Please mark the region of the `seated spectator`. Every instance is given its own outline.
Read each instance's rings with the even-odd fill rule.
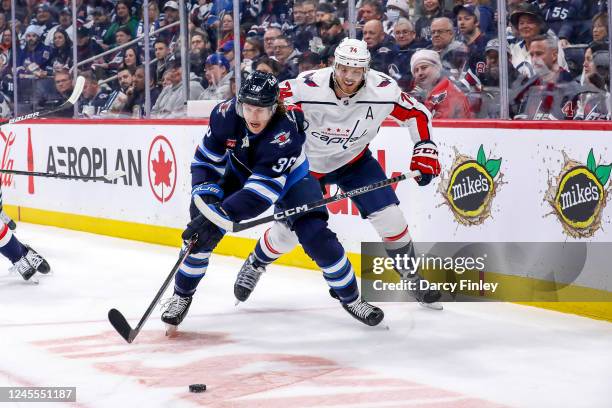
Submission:
[[[82,26],[77,29],[77,58],[79,62],[85,61],[85,60],[100,54],[104,51],[101,45],[93,39],[91,37],[91,30],[84,26]],[[104,63],[103,57],[100,57],[92,62],[80,66],[79,70],[90,70],[92,65],[94,62],[100,64]]]
[[[218,45],[217,52],[221,48],[228,42],[234,40],[234,21],[233,16],[231,12],[225,12],[221,18],[221,22],[219,32],[219,37],[217,47]]]
[[[12,32],[9,28],[3,30],[0,34],[0,75],[3,73],[5,68],[12,66],[12,57],[11,53],[12,45]]]
[[[253,61],[261,57],[264,53],[263,47],[263,43],[258,39],[254,37],[248,37],[245,41],[245,43],[242,50],[241,71],[251,72],[251,68]]]
[[[483,74],[479,76],[480,79],[483,86],[488,87],[499,87],[500,74],[499,57],[500,44],[498,39],[494,39],[487,42],[485,49],[485,70]],[[519,74],[508,59],[508,83],[511,84],[517,80]]]
[[[592,42],[586,49],[581,80],[582,87],[577,102],[576,113],[573,120],[610,120],[610,115],[609,105],[607,100],[609,93],[609,55],[607,43]]]
[[[409,20],[404,18],[400,18],[395,25],[393,35],[398,48],[393,62],[389,65],[388,74],[396,80],[401,88],[405,91],[411,88],[412,76],[410,70],[410,60],[415,51],[420,48],[425,48],[426,45],[416,39],[416,32],[413,23]]]
[[[490,6],[490,0],[464,0],[463,5],[472,7],[478,15],[478,26],[481,32],[488,38],[492,38],[497,37],[497,24],[494,10]]]
[[[377,20],[369,20],[363,27],[363,39],[366,43],[371,56],[371,61],[370,66],[371,68],[381,72],[388,73],[389,66],[395,59],[397,52],[397,46],[393,43],[393,39],[385,34],[381,21]]]
[[[103,109],[108,102],[109,94],[100,88],[98,81],[95,77],[93,71],[85,71],[79,74],[85,78],[85,86],[84,84],[82,95],[79,101],[79,111],[82,116],[87,117],[95,117],[100,115]]]
[[[282,70],[282,67],[278,61],[267,56],[263,56],[256,60],[253,64],[252,70],[256,70],[271,74],[278,78]]]
[[[41,3],[36,7],[36,11],[35,18],[31,21],[31,25],[36,25],[41,27],[40,37],[43,44],[46,42],[47,36],[52,28],[58,25],[56,20],[52,14],[52,10],[49,4],[45,3]],[[49,39],[49,46],[52,42],[52,35]]]
[[[224,100],[230,98],[231,92],[229,80],[230,80],[230,64],[224,56],[219,54],[212,54],[207,58],[205,66],[205,75],[208,85],[199,96],[199,100]]]
[[[149,43],[152,44],[156,39],[156,35],[152,33],[157,30],[161,27],[160,11],[157,2],[148,2],[149,26]],[[143,12],[143,18],[139,22],[136,32],[136,37],[143,37],[138,43],[138,46],[144,50],[144,13]]]
[[[388,0],[387,2],[385,14],[385,19],[383,23],[385,33],[391,35],[393,34],[395,25],[400,18],[410,19],[409,5],[407,0]]]
[[[92,13],[93,17],[93,24],[91,28],[90,35],[93,40],[102,48],[107,51],[110,47],[110,44],[105,44],[103,40],[111,25],[110,15],[110,11],[102,7],[96,7]]]
[[[43,78],[47,77],[47,68],[50,56],[50,49],[44,45],[41,40],[41,36],[43,28],[39,26],[31,25],[26,29],[25,35],[26,47],[17,53],[17,72],[18,78]]]
[[[126,110],[126,106],[128,98],[128,91],[133,85],[133,72],[126,68],[119,68],[117,75],[118,87],[111,92],[107,101],[101,112],[106,116],[126,116],[132,113]]]
[[[485,69],[484,52],[488,40],[478,26],[480,13],[478,9],[471,6],[465,6],[461,5],[452,9],[456,16],[458,30],[460,34],[460,41],[467,45],[469,52],[469,67],[474,74],[479,75],[483,74]]]
[[[298,73],[301,73],[305,71],[314,70],[318,69],[323,68],[321,57],[319,54],[307,51],[298,56]]]
[[[523,76],[530,77],[535,75],[531,60],[529,49],[531,41],[536,37],[545,34],[556,40],[554,33],[549,30],[547,31],[547,27],[537,7],[531,4],[521,4],[512,12],[510,19],[511,24],[518,33],[518,41],[509,45],[509,49],[512,56],[512,64],[519,72]],[[563,69],[567,69],[567,64],[564,57],[563,48],[559,47],[557,58],[558,63]]]
[[[132,72],[135,72],[136,68],[141,65],[141,61],[140,54],[135,46],[133,46],[128,48],[124,49],[123,58],[123,66]]]
[[[131,112],[133,118],[141,118],[145,116],[146,111],[145,68],[142,64],[136,68],[134,75],[132,87],[128,89],[127,95],[128,97],[126,104],[125,110]],[[161,92],[161,88],[155,85],[154,73],[150,71],[150,107],[154,106]]]
[[[54,30],[53,39],[53,48],[52,46],[47,69],[48,76],[52,76],[54,71],[67,70],[72,66],[73,60],[73,49],[72,42],[65,31],[62,29]]]
[[[443,8],[440,4],[440,0],[423,0],[423,15],[415,23],[417,35],[418,37],[427,41],[432,41],[431,28],[431,24],[434,19],[442,17],[452,18],[452,13],[445,10]]]
[[[282,31],[278,27],[270,26],[265,32],[263,37],[265,54],[270,57],[274,57],[274,41],[282,35]]]
[[[563,48],[575,43],[578,38],[579,19],[577,6],[573,2],[565,0],[537,0],[536,2],[539,6],[539,11],[548,27],[553,31],[559,40],[559,45]]]
[[[223,54],[223,55],[228,61],[231,67],[232,65],[233,67],[234,55],[234,42],[235,41],[231,40],[226,42],[223,46],[218,49],[217,52]]]
[[[206,59],[212,52],[210,42],[206,33],[198,29],[191,34],[191,40],[190,57],[189,57],[191,72],[202,79],[204,73],[204,66]]]
[[[55,40],[55,34],[59,29],[63,30],[69,37],[71,44],[74,40],[73,36],[72,19],[72,13],[71,8],[65,7],[60,11],[59,18],[59,24],[51,28],[46,34],[44,43],[47,47],[52,48]]]
[[[382,21],[384,16],[384,8],[382,4],[379,0],[363,0],[359,8],[358,13],[358,26],[362,27],[368,22],[372,20]]]
[[[434,118],[471,118],[472,114],[469,103],[467,98],[455,84],[446,77],[442,75],[442,63],[439,54],[432,50],[418,50],[413,55],[411,61],[411,69],[414,78],[415,86],[410,93],[427,107],[431,111]]]
[[[186,97],[185,90],[182,84],[182,74],[180,56],[175,54],[169,57],[167,63],[167,68],[164,74],[164,86],[151,111],[151,116],[155,118],[167,118],[184,116],[186,109]],[[196,98],[202,92],[202,87],[196,81],[189,81],[190,99]]]
[[[556,38],[548,35],[539,35],[530,40],[529,51],[535,75],[512,85],[510,99],[514,119],[547,120],[555,120],[572,119],[576,110],[576,98],[578,94],[578,85],[573,82],[569,73],[558,64],[558,53],[559,49]]]
[[[135,37],[138,24],[138,20],[131,15],[130,5],[127,0],[118,0],[115,6],[115,10],[116,20],[110,25],[103,38],[104,43],[113,47],[117,44],[115,35],[119,28],[127,27],[130,38],[134,38]]]
[[[592,36],[593,42],[603,43],[608,41],[608,22],[607,24],[608,17],[607,13],[599,13],[593,17],[592,22]]]
[[[48,110],[62,105],[70,96],[73,90],[73,79],[71,74],[66,70],[56,72],[54,76],[55,90],[57,91],[57,95],[47,95],[45,99],[40,101]],[[52,113],[50,117],[72,118],[74,114],[74,108],[70,106],[59,111]]]
[[[274,42],[274,56],[281,66],[283,67],[278,77],[278,81],[295,78],[297,75],[298,70],[297,63],[297,58],[300,54],[298,50],[295,49],[289,38],[280,35]]]
[[[165,63],[167,58],[170,54],[169,48],[164,39],[158,38],[154,44],[154,53],[156,60],[154,68],[155,68],[155,80],[158,85],[162,83],[163,74],[165,70]]]
[[[119,71],[117,71],[123,64],[123,57],[125,52],[125,48],[116,51],[107,56],[106,57],[108,62],[92,65],[97,77],[103,78],[107,75],[113,75]],[[116,29],[115,38],[116,46],[127,44],[132,38],[128,27],[123,26]]]
[[[322,22],[329,22],[336,18],[337,18],[336,13],[336,8],[330,3],[320,2],[316,9],[315,22],[318,24]]]
[[[291,29],[286,31],[286,35],[300,53],[309,49],[311,40],[318,35],[316,24],[316,14],[317,0],[298,0],[295,4],[293,9],[294,25]]]
[[[324,60],[333,54],[332,48],[335,49],[340,42],[347,36],[343,28],[341,21],[337,18],[333,18],[330,22],[324,21],[318,24],[319,36],[322,41],[323,48],[320,52],[320,54]]]

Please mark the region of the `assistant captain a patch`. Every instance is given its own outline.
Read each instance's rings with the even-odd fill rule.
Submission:
[[[270,143],[274,144],[278,144],[281,148],[282,147],[289,142],[290,142],[290,133],[288,132],[282,132],[276,135],[275,135],[273,139]]]

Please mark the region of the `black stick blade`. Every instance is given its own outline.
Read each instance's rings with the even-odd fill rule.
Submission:
[[[120,335],[129,343],[131,343],[133,339],[132,334],[133,331],[129,324],[123,315],[117,310],[113,308],[113,309],[109,310],[108,314],[108,318],[111,324]]]

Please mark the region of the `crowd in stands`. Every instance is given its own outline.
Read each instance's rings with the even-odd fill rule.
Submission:
[[[305,71],[333,65],[335,47],[350,33],[347,0],[240,0],[239,39],[234,38],[234,13],[232,0],[186,0],[188,55],[182,57],[179,21],[179,1],[153,0],[148,3],[150,64],[145,63],[143,34],[145,30],[142,0],[77,0],[76,22],[68,0],[35,1],[17,0],[15,28],[17,34],[16,71],[13,67],[11,0],[1,0],[0,8],[0,116],[10,116],[16,103],[21,114],[59,105],[70,94],[75,63],[73,44],[76,40],[77,71],[87,79],[78,110],[81,117],[143,117],[145,113],[145,80],[149,75],[151,117],[180,117],[185,115],[184,99],[226,99],[235,94],[236,59],[240,60],[240,78],[256,69],[272,73],[281,80],[293,78]],[[395,79],[403,90],[421,101],[439,118],[497,118],[500,114],[500,75],[507,70],[510,117],[514,119],[610,120],[609,91],[608,14],[606,0],[506,0],[508,18],[505,25],[508,57],[507,69],[501,70],[496,0],[356,0],[357,15],[356,36],[366,42],[372,57],[371,67]],[[183,85],[183,61],[189,65],[188,90]],[[18,99],[14,101],[13,80],[18,84]],[[72,118],[72,109],[58,114]],[[237,41],[240,55],[234,55]]]

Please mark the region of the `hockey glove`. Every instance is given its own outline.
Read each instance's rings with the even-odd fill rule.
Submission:
[[[200,196],[205,203],[210,204],[217,202],[222,200],[224,196],[224,192],[220,186],[216,184],[212,183],[206,183],[202,184],[198,184],[192,188],[192,197]]]
[[[439,175],[441,170],[439,161],[438,160],[438,150],[436,145],[430,140],[423,140],[416,143],[414,147],[413,154],[410,166],[410,170],[421,170],[422,176],[416,179],[417,182],[420,186],[424,186],[430,183],[433,178]]]
[[[213,250],[222,238],[226,231],[221,229],[201,214],[199,214],[191,220],[182,234],[182,238],[185,242],[192,238],[194,234],[198,234],[198,238],[193,252],[200,252],[203,250]],[[221,207],[219,203],[209,204],[212,209],[217,212],[225,218],[229,218],[225,212]]]

